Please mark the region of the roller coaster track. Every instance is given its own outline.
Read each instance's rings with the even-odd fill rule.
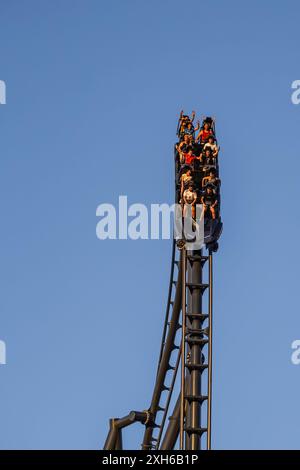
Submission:
[[[178,245],[174,239],[172,247],[171,266],[167,303],[155,382],[149,408],[143,411],[133,411],[124,417],[110,420],[110,429],[104,446],[106,450],[122,449],[122,428],[139,421],[145,428],[141,448],[145,450],[167,450],[177,448],[188,450],[211,449],[212,380],[213,274],[213,252],[211,248],[189,251],[186,244]],[[170,413],[171,403],[174,409]],[[176,389],[177,397],[173,396]]]
[[[179,259],[176,259],[176,245],[173,241],[170,282],[165,321],[164,325],[155,384],[150,405],[146,412],[132,412],[126,418],[111,420],[111,433],[114,426],[118,423],[118,433],[115,433],[114,443],[121,441],[117,436],[121,428],[134,422],[139,421],[146,425],[141,449],[174,449],[180,433],[180,448],[193,450],[202,448],[202,436],[206,433],[206,448],[211,449],[212,354],[212,254],[203,257],[202,251],[191,252],[184,249],[180,251]],[[164,430],[178,373],[180,362],[182,367],[181,382],[181,390],[165,433]],[[209,266],[209,278],[207,283],[202,283],[203,269],[207,262]],[[208,310],[206,314],[202,312],[203,296],[208,290]],[[108,438],[104,447],[106,449],[116,448]],[[170,364],[172,352],[176,351],[176,357],[174,365]],[[178,330],[181,330],[181,344],[177,345]],[[162,395],[165,390],[167,394],[163,404]],[[169,381],[170,385],[165,384],[170,371]],[[159,412],[163,415],[158,419]],[[204,356],[205,348],[207,361]],[[207,376],[204,381],[205,372]]]

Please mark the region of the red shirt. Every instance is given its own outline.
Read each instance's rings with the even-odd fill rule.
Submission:
[[[200,132],[200,134],[201,142],[205,142],[208,138],[209,136],[213,134],[212,130],[211,129],[209,130],[202,129]]]
[[[193,154],[191,155],[187,153],[185,155],[185,163],[189,165],[193,162],[196,157]]]

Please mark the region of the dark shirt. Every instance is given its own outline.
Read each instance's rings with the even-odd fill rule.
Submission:
[[[206,205],[213,205],[216,200],[216,196],[213,194],[205,194],[203,198],[205,206]]]

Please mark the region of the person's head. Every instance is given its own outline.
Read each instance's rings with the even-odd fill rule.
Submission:
[[[189,143],[190,139],[189,140],[189,136],[190,135],[186,134],[184,136],[184,141],[185,143]]]
[[[192,123],[189,121],[187,125],[188,130],[189,129],[192,129]]]
[[[191,169],[187,169],[186,173],[184,173],[188,176],[191,176]]]
[[[210,129],[210,125],[206,120],[204,123],[204,130],[208,131]]]
[[[207,147],[205,150],[205,155],[208,157],[210,157],[212,153],[210,148]]]
[[[215,175],[215,173],[213,169],[212,168],[209,172],[209,176],[212,177],[216,176]]]
[[[208,141],[210,144],[214,144],[215,140],[213,135],[211,135],[208,137]]]
[[[187,152],[189,155],[192,155],[193,151],[192,147],[190,147],[192,146],[188,147]]]
[[[191,193],[193,190],[193,185],[189,185],[189,186],[188,188]]]
[[[206,189],[207,194],[210,194],[208,195],[212,194],[213,190],[211,186],[208,185]]]

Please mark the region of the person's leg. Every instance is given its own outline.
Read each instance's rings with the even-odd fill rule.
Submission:
[[[215,219],[216,217],[215,212],[215,208],[214,207],[210,207],[210,210],[212,215],[212,219]]]
[[[204,217],[207,207],[203,204],[202,205],[202,212],[201,214],[200,221],[202,221]]]

